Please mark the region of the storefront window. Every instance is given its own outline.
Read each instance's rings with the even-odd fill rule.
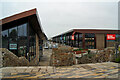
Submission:
[[[25,23],[26,24],[19,25],[18,28],[18,36],[27,36],[27,24]]]
[[[18,54],[17,50],[18,52],[17,47],[18,47],[17,40],[17,35],[18,31],[17,33],[17,27],[15,27],[10,29],[9,30],[9,50],[13,52],[14,54],[18,55],[17,52]]]
[[[2,48],[8,48],[8,30],[4,30],[6,31],[2,31]]]
[[[33,31],[32,27],[29,27],[29,60],[31,60],[35,57],[36,53],[36,39],[34,29]]]
[[[18,28],[18,56],[25,56],[27,53],[27,24],[25,23],[26,24],[19,25]]]
[[[114,41],[119,42],[120,42],[120,34],[116,34],[116,40]]]
[[[86,33],[85,36],[85,48],[88,49],[94,49],[95,47],[95,34],[90,33]]]
[[[79,35],[79,48],[83,48],[83,47],[82,44],[83,46],[82,41],[82,36],[84,35],[80,34]]]
[[[30,60],[34,58],[36,54],[36,35],[34,30],[30,25],[29,28],[29,32],[27,28],[27,23],[24,24],[20,25],[19,25],[13,28],[11,28],[7,30],[2,31],[2,47],[5,48],[9,49],[11,51],[15,54],[20,57],[20,56],[24,56],[28,55],[27,56]]]
[[[9,29],[9,39],[10,43],[15,43],[16,45],[17,41],[17,27],[16,27]]]

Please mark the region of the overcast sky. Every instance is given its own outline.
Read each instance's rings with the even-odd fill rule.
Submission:
[[[6,0],[1,0],[0,3],[0,19],[13,15],[17,13],[19,13],[28,10],[32,9],[37,8],[38,13],[40,18],[43,30],[48,37],[49,38],[66,31],[73,29],[94,29],[118,29],[118,4],[117,0],[104,0],[104,2],[101,0],[91,0],[91,2],[87,0],[50,0],[29,0],[29,3],[28,0],[18,0],[20,1],[14,0],[10,0],[12,1]]]

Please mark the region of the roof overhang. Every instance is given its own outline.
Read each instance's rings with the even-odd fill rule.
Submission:
[[[68,34],[72,34],[73,32],[78,33],[89,33],[102,34],[111,34],[109,33],[114,34],[118,34],[119,33],[120,35],[120,30],[115,30],[103,29],[105,30],[101,29],[74,29],[70,30],[61,34],[55,36],[52,38],[58,37],[62,35]]]
[[[38,16],[37,11],[36,9],[31,9],[33,10],[26,11],[18,14],[12,15],[14,16],[7,17],[1,20],[0,19],[0,23],[1,21],[0,26],[1,24],[3,29],[8,28],[12,27],[11,26],[18,25],[18,24],[23,23],[27,21],[28,21],[32,24],[35,31],[42,40],[43,40],[47,39],[46,35],[45,35],[41,26],[40,20]],[[11,25],[10,27],[9,25],[10,25]]]

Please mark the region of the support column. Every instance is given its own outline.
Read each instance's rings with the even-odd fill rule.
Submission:
[[[39,60],[39,54],[40,56],[39,51],[39,38],[37,34],[36,35],[36,58],[38,62]]]
[[[78,43],[78,49],[79,47],[79,32],[78,35],[78,41],[77,39]]]
[[[82,41],[83,43],[82,45],[84,50],[85,46],[85,33],[83,33]]]
[[[71,37],[72,46],[73,48],[74,42]],[[71,35],[72,35],[72,34],[71,33]]]
[[[74,34],[74,38],[73,43],[74,41],[74,47],[76,47],[76,34]]]
[[[67,34],[66,37],[66,46],[68,44],[67,41]]]
[[[70,40],[71,42],[70,38],[70,34],[69,36],[69,46],[71,46]]]
[[[69,36],[67,34],[67,45],[69,45],[69,42],[68,44],[69,40]]]
[[[25,55],[28,60],[30,61],[29,50],[29,43],[30,45],[29,38],[29,26],[30,28],[29,23],[28,21],[27,26],[27,50],[28,56],[27,54]],[[9,33],[9,30],[8,31]],[[9,44],[9,41],[8,42]]]

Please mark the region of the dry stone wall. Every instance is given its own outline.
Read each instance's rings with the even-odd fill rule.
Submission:
[[[7,49],[3,48],[1,48],[0,51],[2,52],[2,56],[3,58],[2,63],[3,67],[16,66],[29,66],[29,61],[24,57],[19,57],[14,54]]]
[[[72,50],[74,48],[63,46],[62,46],[58,48],[54,48],[53,47],[52,52],[50,63],[51,66],[70,66],[74,64],[74,58]]]

